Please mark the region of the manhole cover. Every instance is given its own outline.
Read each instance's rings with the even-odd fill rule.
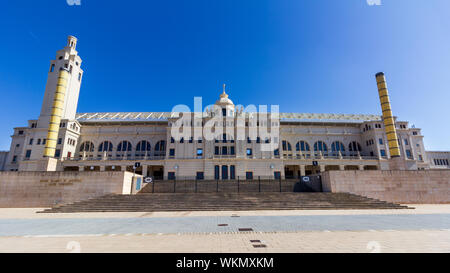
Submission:
[[[264,248],[268,247],[264,244],[256,244],[258,245],[253,245],[254,248]]]
[[[238,230],[242,232],[251,231],[253,231],[253,229],[251,228],[239,228]]]

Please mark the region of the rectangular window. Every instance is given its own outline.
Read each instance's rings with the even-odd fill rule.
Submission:
[[[24,131],[23,130],[19,130],[18,133],[18,135],[23,135]]]
[[[226,145],[225,147],[224,145],[222,148],[222,155],[227,155],[228,154],[227,149]]]
[[[406,152],[407,158],[412,159],[412,157],[411,150],[406,150]]]
[[[423,159],[422,155],[419,155],[419,161],[423,161]]]
[[[175,149],[170,149],[169,152],[169,156],[173,157],[174,155],[175,157]]]
[[[31,138],[29,142],[29,145],[33,145],[33,138]]]
[[[42,144],[41,143],[41,139],[38,139],[37,144],[38,145]]]
[[[168,180],[175,180],[176,176],[175,178],[175,172],[168,172]]]
[[[230,167],[230,179],[235,179],[235,167],[236,166],[232,165]]]
[[[81,81],[82,74],[80,72],[78,75],[78,81]]]
[[[225,108],[223,108],[222,111],[222,115],[225,116],[226,116],[226,112],[227,112]]]
[[[45,145],[46,143],[46,139],[43,139],[42,144]]]
[[[280,179],[281,177],[281,172],[277,171],[275,172],[274,173],[274,178],[276,179]]]
[[[173,137],[171,137],[170,143],[175,143],[175,141]]]
[[[252,180],[253,178],[253,172],[246,172],[246,179],[248,180]]]
[[[383,149],[380,150],[380,154],[382,157],[386,157],[386,151]]]
[[[29,159],[31,155],[31,150],[26,150],[26,153],[25,158]]]
[[[247,148],[247,156],[251,156],[252,154],[252,149],[251,148]]]
[[[58,138],[58,144],[57,142],[58,146],[60,144],[62,144],[62,138]]]
[[[199,138],[198,141],[198,143],[202,143],[202,138]]]
[[[17,156],[14,156],[12,160],[12,161],[14,164],[17,160]]]
[[[52,64],[50,70],[50,72],[54,72],[55,64]]]
[[[197,151],[197,156],[199,157],[203,156],[203,149],[202,148],[198,148]]]
[[[230,148],[230,155],[235,155],[235,148],[236,147],[232,146]]]
[[[381,138],[379,138],[379,144],[382,145],[383,143],[383,139]]]
[[[199,180],[203,180],[204,178],[204,172],[197,172],[196,175],[196,179]]]
[[[405,145],[408,145],[408,141],[409,140],[405,139],[404,140]]]
[[[61,153],[60,149],[57,149],[55,152],[55,157],[58,158],[60,157]]]
[[[191,137],[190,136],[189,143],[193,143],[193,138]]]
[[[220,153],[219,147],[217,146],[215,146],[215,155],[219,155]]]

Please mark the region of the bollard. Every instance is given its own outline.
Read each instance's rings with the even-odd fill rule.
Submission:
[[[258,184],[259,192],[261,192],[261,185],[260,182],[261,184],[260,176],[258,176]]]

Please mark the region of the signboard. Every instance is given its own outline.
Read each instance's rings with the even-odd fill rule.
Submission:
[[[144,182],[147,183],[152,183],[153,181],[152,177],[145,177]]]

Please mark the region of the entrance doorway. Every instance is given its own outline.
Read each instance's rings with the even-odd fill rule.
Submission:
[[[162,166],[148,166],[147,172],[148,173],[143,175],[153,176],[154,180],[163,180],[164,176],[164,167]]]
[[[285,178],[288,179],[295,179],[300,177],[300,167],[297,165],[289,165],[285,166]]]

